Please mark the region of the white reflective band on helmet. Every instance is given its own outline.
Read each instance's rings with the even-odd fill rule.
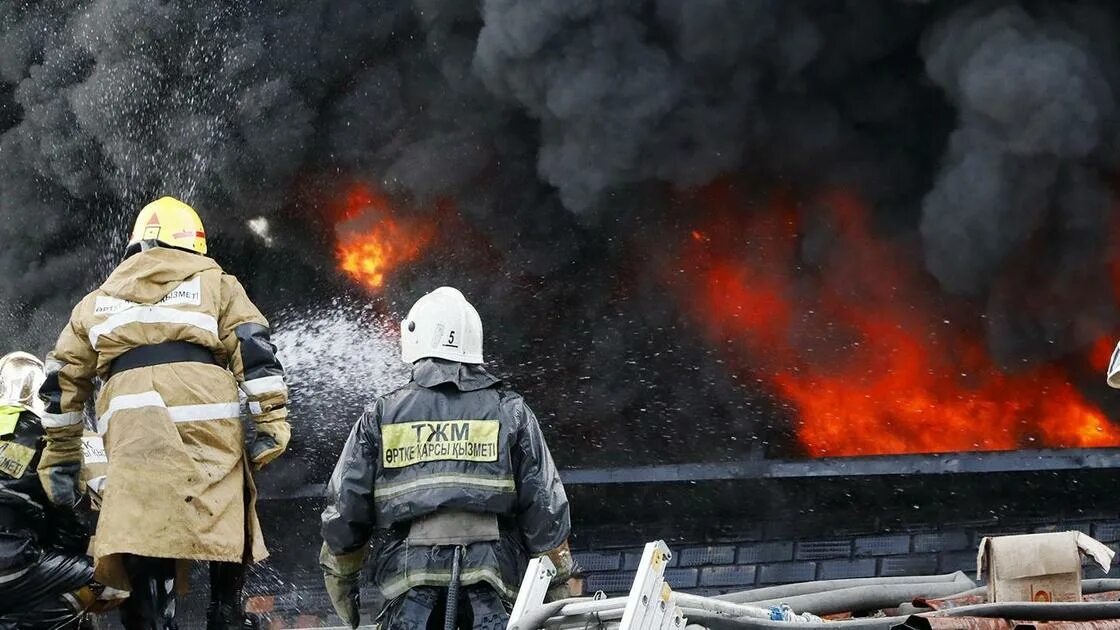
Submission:
[[[1108,369],[1107,376],[1107,383],[1110,387],[1120,389],[1120,344],[1119,342],[1112,355]]]
[[[41,421],[44,428],[58,428],[75,425],[82,422],[83,414],[80,412],[70,412],[59,414],[43,413]]]
[[[458,474],[441,474],[401,483],[389,484],[374,489],[374,499],[384,499],[406,493],[431,487],[452,486],[471,486],[502,491],[515,491],[515,481],[510,477],[481,477]]]
[[[241,390],[248,396],[258,396],[271,393],[286,393],[287,389],[283,376],[275,375],[244,381],[240,386]]]
[[[115,413],[126,410],[131,410],[149,407],[164,408],[173,422],[187,422],[217,420],[235,420],[240,418],[240,407],[238,402],[167,406],[158,392],[150,391],[142,393],[116,396],[111,399],[109,407],[97,421],[97,433],[104,434],[107,430],[109,421]]]
[[[217,336],[218,332],[216,319],[207,313],[180,310],[168,307],[148,306],[136,306],[113,315],[108,318],[103,322],[92,327],[89,332],[90,345],[96,350],[99,337],[109,333],[119,327],[134,323],[153,324],[180,324],[197,327],[212,333]]]

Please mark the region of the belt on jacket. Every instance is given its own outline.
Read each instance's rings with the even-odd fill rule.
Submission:
[[[385,528],[386,534],[388,538],[403,540],[408,538],[414,522],[432,514],[428,513],[414,518],[393,523],[389,525]],[[519,527],[515,516],[507,514],[494,514],[497,518],[499,530],[500,534],[519,531]]]
[[[210,350],[200,345],[183,341],[170,341],[161,343],[141,346],[131,349],[114,359],[110,364],[108,371],[107,379],[124,371],[132,369],[172,363],[191,362],[203,363],[221,366]]]

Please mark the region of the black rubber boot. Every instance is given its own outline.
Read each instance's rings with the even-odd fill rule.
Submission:
[[[149,558],[137,556],[125,556],[124,566],[132,586],[130,595],[121,608],[121,620],[125,630],[179,630],[176,621],[175,576],[175,559]]]
[[[210,562],[211,597],[207,613],[207,630],[255,630],[261,626],[260,621],[255,615],[250,615],[244,612],[242,596],[246,567],[242,563]]]
[[[209,606],[207,614],[207,630],[257,630],[262,627],[261,620],[255,615],[243,612],[228,604],[216,604],[212,602]]]

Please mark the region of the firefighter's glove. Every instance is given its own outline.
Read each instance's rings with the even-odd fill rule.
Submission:
[[[335,556],[325,543],[320,551],[320,566],[323,571],[326,589],[336,612],[345,624],[352,628],[357,628],[360,622],[360,582],[361,570],[366,551],[365,547],[351,553]]]
[[[249,448],[249,454],[255,470],[259,470],[282,454],[286,450],[290,437],[291,430],[290,425],[286,420],[274,420],[266,422],[257,422],[256,427],[256,436]]]
[[[78,511],[60,511],[52,520],[52,534],[50,541],[51,546],[66,552],[83,556],[89,547],[92,532],[88,524],[81,520]]]
[[[82,496],[79,478],[80,470],[80,464],[60,464],[52,467],[39,467],[38,474],[40,481],[48,497],[53,504],[60,507],[71,508],[76,507]]]
[[[584,589],[584,576],[582,568],[577,565],[571,577],[562,583],[557,583],[554,581],[546,593],[545,602],[552,602],[570,598],[582,597],[585,594]]]
[[[549,603],[571,598],[574,597],[570,587],[567,583],[551,585],[546,594],[544,600],[545,603]]]
[[[120,607],[128,597],[128,592],[115,589],[111,587],[95,584],[84,586],[72,594],[81,605],[85,613],[102,614]]]
[[[574,594],[570,584],[571,579],[578,570],[570,551],[569,545],[566,540],[559,546],[545,553],[552,563],[556,571],[545,597],[545,602],[551,602],[572,597]]]
[[[83,485],[80,480],[82,461],[82,453],[81,438],[84,426],[80,423],[68,426],[47,428],[46,443],[38,467],[38,475],[42,486],[50,501],[57,506],[71,508],[75,506],[81,498]]]

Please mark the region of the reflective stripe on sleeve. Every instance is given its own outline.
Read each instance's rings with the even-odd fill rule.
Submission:
[[[410,481],[384,485],[374,488],[374,499],[386,499],[410,492],[432,488],[449,486],[460,487],[470,487],[512,492],[516,489],[513,477],[484,477],[452,473],[446,474],[434,475]]]
[[[287,388],[285,382],[282,376],[274,375],[245,381],[239,385],[241,389],[247,396],[258,396],[270,393],[287,393]]]
[[[187,422],[217,420],[237,420],[240,416],[240,405],[236,402],[168,406],[158,392],[148,391],[143,393],[116,396],[111,399],[109,407],[97,421],[97,433],[104,434],[107,430],[108,424],[113,415],[119,411],[139,409],[147,407],[156,407],[165,409],[173,422]]]
[[[82,422],[82,412],[68,412],[59,414],[45,413],[42,414],[41,423],[46,428],[58,428],[75,425]]]
[[[217,336],[218,332],[216,319],[207,313],[179,310],[175,308],[141,305],[132,307],[111,316],[101,323],[89,328],[89,339],[92,348],[97,349],[99,337],[109,333],[119,327],[134,323],[153,324],[180,324],[197,327],[207,331]]]
[[[33,565],[28,567],[12,573],[5,575],[0,576],[0,584],[4,584],[15,580],[23,576],[28,573],[31,569],[36,567],[38,565]]]

